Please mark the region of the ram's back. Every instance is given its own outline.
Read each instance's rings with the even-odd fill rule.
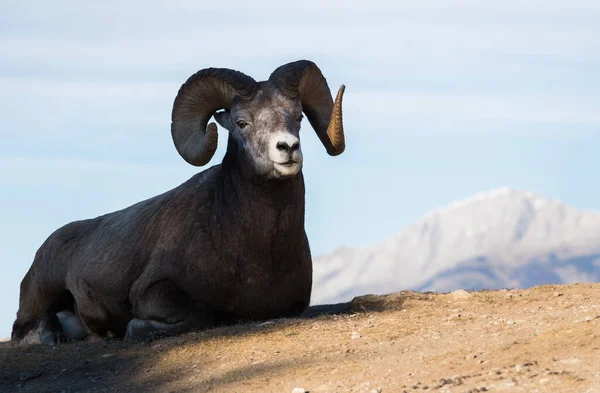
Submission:
[[[165,241],[165,238],[176,238],[178,233],[185,230],[186,223],[194,212],[190,211],[202,204],[202,197],[197,190],[211,189],[210,180],[213,169],[194,176],[176,188],[123,209],[94,218],[72,222],[63,226],[51,234],[38,250],[28,275],[42,276],[46,283],[65,287],[76,285],[83,279],[91,286],[101,291],[103,286],[108,285],[113,289],[130,283],[143,272],[144,267]]]

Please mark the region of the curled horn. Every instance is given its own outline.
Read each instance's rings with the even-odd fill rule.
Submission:
[[[221,68],[208,68],[199,71],[190,77],[181,87],[174,101],[172,115],[171,134],[176,148],[180,155],[190,164],[200,166],[207,164],[214,154],[217,147],[218,136],[216,123],[212,122],[207,126],[208,120],[220,109],[229,109],[233,99],[236,95],[249,100],[254,94],[257,84],[254,79],[238,71]]]
[[[342,109],[342,100],[345,89],[343,84],[339,89],[335,101],[333,101],[327,82],[320,70],[312,61],[301,60],[286,64],[276,69],[271,75],[269,79],[282,93],[290,98],[301,100],[303,111],[307,116],[308,120],[326,149],[329,155],[335,156],[341,154],[345,149],[345,140],[343,128]]]

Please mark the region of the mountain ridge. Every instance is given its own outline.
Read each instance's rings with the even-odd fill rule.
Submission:
[[[556,199],[549,199],[536,192],[503,187],[475,194],[429,211],[420,219],[383,241],[361,248],[344,247],[315,259],[314,268],[315,273],[313,302],[327,302],[344,301],[363,292],[381,293],[406,289],[452,290],[470,281],[457,276],[458,272],[451,273],[451,269],[462,269],[464,273],[480,276],[478,283],[490,282],[494,288],[500,285],[519,287],[528,283],[514,278],[511,269],[519,272],[519,268],[546,266],[538,272],[552,278],[551,270],[560,267],[557,261],[574,260],[579,257],[591,258],[585,265],[594,266],[596,253],[600,253],[600,211],[577,209]],[[443,273],[445,280],[444,286],[423,286]],[[477,274],[472,265],[475,258],[483,258]],[[598,280],[595,275],[588,272],[579,276]],[[450,276],[455,277],[456,286],[451,283]],[[555,260],[549,266],[543,265],[549,260]],[[484,270],[486,279],[481,278]]]

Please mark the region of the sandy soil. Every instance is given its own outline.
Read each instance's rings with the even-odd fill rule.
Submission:
[[[127,344],[122,341],[67,344],[54,347],[35,346],[23,349],[12,348],[6,343],[0,344],[0,392],[57,392],[108,391],[139,392],[291,392],[297,387],[310,392],[493,392],[600,392],[600,283],[562,286],[545,286],[522,290],[442,294],[405,292],[378,297],[368,296],[355,299],[348,314],[286,319],[222,328],[139,344]]]

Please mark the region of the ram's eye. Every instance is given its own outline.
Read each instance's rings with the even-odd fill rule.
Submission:
[[[296,119],[297,122],[301,122],[303,119],[304,117],[301,113]]]
[[[247,123],[246,122],[242,120],[238,120],[236,123],[239,128],[242,129],[244,128],[249,124]]]

